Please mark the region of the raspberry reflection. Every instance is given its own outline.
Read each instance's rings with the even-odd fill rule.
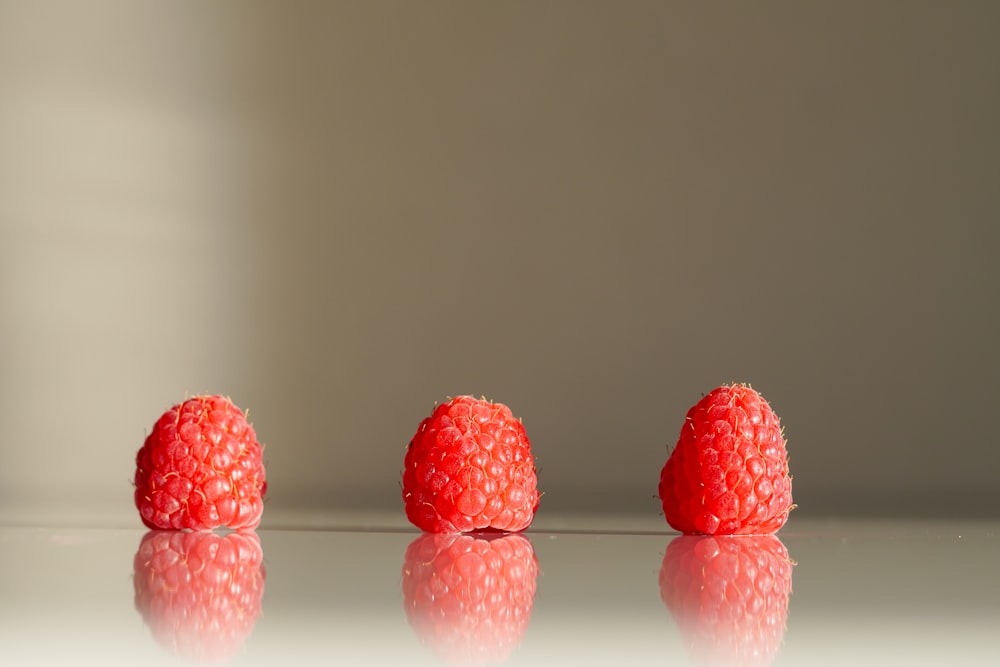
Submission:
[[[201,664],[217,664],[226,662],[241,651],[260,614],[265,576],[262,550],[258,536],[251,532],[223,534],[203,532],[149,531],[142,539],[134,559],[134,576],[135,606],[158,643],[171,653],[185,660]]]
[[[772,535],[757,536],[680,536],[671,541],[664,556],[659,578],[661,597],[675,620],[683,640],[692,656],[699,664],[715,667],[724,665],[761,667],[771,664],[780,649],[785,630],[794,564],[780,540]]]
[[[531,542],[521,535],[511,534],[486,535],[432,534],[424,533],[407,547],[402,576],[404,607],[409,623],[423,643],[449,664],[465,666],[495,664],[505,661],[521,642],[530,620],[537,584],[538,564]]]

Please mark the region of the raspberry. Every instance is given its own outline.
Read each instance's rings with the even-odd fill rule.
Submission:
[[[659,577],[661,597],[674,619],[690,654],[699,664],[715,666],[732,665],[765,667],[774,660],[782,644],[787,618],[793,565],[783,544],[773,535],[743,536],[702,536],[684,535],[672,540],[665,553]]]
[[[144,536],[134,558],[134,575],[135,607],[159,644],[182,659],[202,663],[225,663],[239,652],[252,632],[261,609],[265,578],[262,550],[257,535],[251,532],[230,533],[223,535],[207,532],[150,531]]]
[[[768,534],[777,531],[786,521],[793,507],[786,446],[778,418],[763,397],[747,385],[726,385],[714,389],[689,410],[678,441],[662,470],[659,483],[659,494],[667,521],[673,528],[687,534]]]
[[[255,432],[241,411],[227,398],[220,396],[197,396],[174,406],[160,417],[136,455],[135,491],[134,499],[144,525],[153,529],[175,529],[210,530],[223,526],[235,529],[254,529],[261,521],[266,483],[261,444],[257,440]]]
[[[402,491],[407,516],[414,525],[427,532],[465,532],[488,529],[515,532],[525,529],[532,521],[539,502],[536,472],[528,438],[520,420],[514,418],[508,406],[467,396],[460,396],[436,407],[431,415],[422,421],[406,452]]]
[[[423,643],[448,663],[459,665],[483,665],[504,662],[521,642],[530,620],[537,584],[538,564],[531,542],[521,535],[496,533],[492,537],[451,534],[423,534],[411,543],[406,551],[402,580],[404,608],[409,623]]]

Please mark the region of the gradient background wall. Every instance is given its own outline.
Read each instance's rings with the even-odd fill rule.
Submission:
[[[136,525],[130,487],[135,452],[159,413],[191,393],[224,392],[249,411],[266,449],[271,495],[263,526],[299,511],[376,510],[402,513],[398,482],[406,442],[436,401],[463,392],[505,401],[523,418],[540,466],[544,512],[658,513],[656,479],[689,405],[724,381],[749,381],[768,398],[784,421],[800,514],[995,515],[1000,502],[997,421],[1000,176],[1000,6],[993,2],[701,3],[633,2],[375,3],[129,2],[47,3],[0,1],[0,518],[6,521],[110,521]]]

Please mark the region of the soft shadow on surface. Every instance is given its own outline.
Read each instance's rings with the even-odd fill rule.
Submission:
[[[218,664],[227,662],[241,652],[260,614],[266,573],[263,564],[263,554],[258,536],[252,532],[221,534],[204,532],[150,531],[143,536],[134,559],[135,606],[158,643],[169,653],[195,664]]]
[[[531,542],[522,535],[497,533],[476,535],[423,534],[410,543],[406,551],[402,574],[403,603],[408,622],[422,643],[447,664],[464,666],[496,664],[505,662],[522,641],[530,621],[537,585],[539,566]]]
[[[697,664],[713,667],[765,667],[773,662],[784,640],[794,564],[782,542],[776,536],[704,536],[684,535],[672,540],[666,550],[659,576],[661,597],[676,622],[686,648]]]

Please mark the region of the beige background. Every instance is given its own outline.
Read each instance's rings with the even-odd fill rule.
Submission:
[[[103,518],[137,524],[129,493],[135,451],[159,413],[188,394],[220,391],[249,411],[268,454],[269,517],[300,510],[370,509],[402,512],[397,483],[405,446],[421,418],[449,394],[475,393],[508,403],[525,422],[541,469],[542,511],[657,513],[657,476],[689,405],[722,381],[749,381],[769,399],[784,422],[801,514],[997,515],[998,287],[996,261],[1000,207],[1000,5],[992,2],[702,3],[636,2],[372,3],[0,2],[0,520]]]

